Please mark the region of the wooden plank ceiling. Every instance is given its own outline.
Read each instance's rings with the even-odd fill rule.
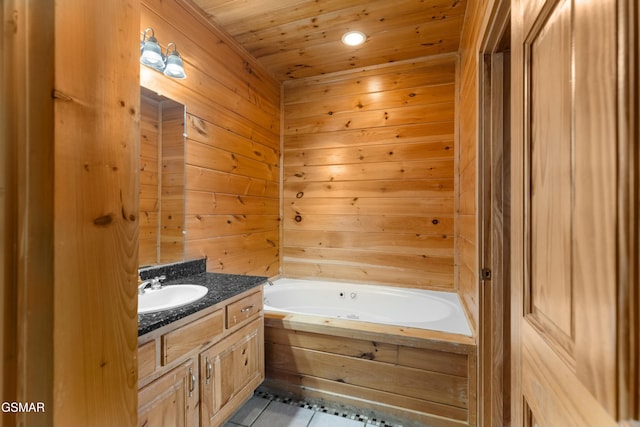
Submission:
[[[281,81],[312,76],[380,64],[457,51],[465,13],[467,0],[193,0],[217,26],[222,28],[267,68],[275,76]],[[364,45],[357,47],[347,47],[341,43],[342,34],[351,30],[359,30],[368,36]]]

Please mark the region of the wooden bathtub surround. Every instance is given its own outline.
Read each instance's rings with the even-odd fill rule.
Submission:
[[[284,82],[283,173],[283,224],[282,273],[288,277],[325,278],[443,290],[454,290],[453,236],[454,230],[454,119],[456,58],[453,54],[367,68],[361,71],[340,73]]]
[[[154,331],[139,338],[138,353],[139,396],[138,411],[138,426],[160,425],[218,427],[249,398],[264,378],[264,350],[262,300],[262,287],[251,290]],[[237,308],[242,314],[241,318],[235,314]]]
[[[476,407],[476,348],[473,338],[440,332],[304,315],[267,313],[265,319],[266,387],[283,390],[299,396],[325,400],[389,414],[398,418],[434,426],[475,425]]]

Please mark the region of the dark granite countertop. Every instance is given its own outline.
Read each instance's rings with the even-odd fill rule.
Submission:
[[[268,277],[256,276],[250,276],[214,273],[201,273],[192,275],[165,282],[166,286],[183,283],[196,284],[205,286],[210,290],[203,298],[193,303],[177,308],[154,313],[138,314],[138,335],[139,337],[161,327],[169,324],[199,311],[242,293],[248,290],[258,286],[266,281]]]

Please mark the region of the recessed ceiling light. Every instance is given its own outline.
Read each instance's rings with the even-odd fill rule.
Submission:
[[[352,46],[356,46],[360,45],[364,43],[366,39],[366,35],[359,31],[349,31],[342,36],[342,41],[345,45]]]

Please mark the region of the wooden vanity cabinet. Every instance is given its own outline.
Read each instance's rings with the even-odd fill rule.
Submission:
[[[164,327],[141,338],[139,342],[139,383],[138,426],[188,426],[219,427],[249,398],[264,379],[264,325],[262,309],[263,294],[260,286],[208,309],[201,314]]]

